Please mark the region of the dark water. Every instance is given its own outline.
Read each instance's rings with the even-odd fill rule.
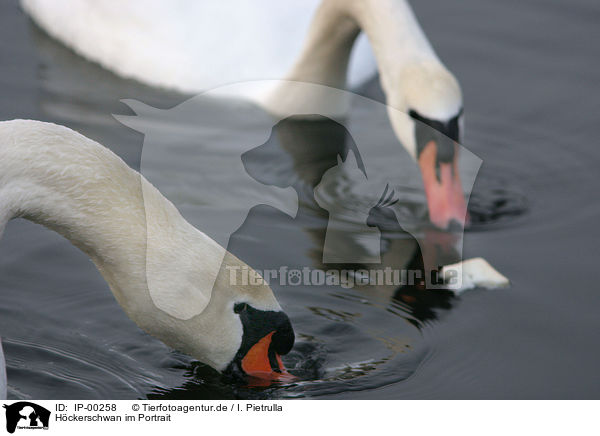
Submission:
[[[598,199],[600,152],[595,126],[600,111],[598,49],[600,9],[592,0],[565,2],[536,0],[514,1],[470,0],[459,2],[420,0],[413,7],[443,60],[461,81],[466,100],[466,147],[484,161],[469,202],[474,224],[464,239],[464,258],[482,256],[513,281],[510,290],[473,290],[457,298],[448,292],[424,292],[414,288],[364,288],[272,286],[294,325],[298,343],[284,362],[301,380],[289,385],[253,388],[225,381],[212,370],[168,348],[139,330],[124,314],[90,260],[53,232],[19,219],[10,223],[0,244],[0,329],[8,365],[10,398],[248,398],[297,397],[358,398],[597,398],[600,391],[598,339],[600,297],[596,280],[599,206]],[[79,58],[35,28],[12,1],[0,5],[0,119],[31,118],[62,123],[110,147],[136,169],[140,167],[143,137],[114,120],[111,113],[131,113],[118,100],[129,97],[166,110],[188,98],[123,80]],[[315,266],[327,221],[311,199],[302,197],[299,215],[294,221],[269,207],[255,207],[228,247],[252,266],[263,268],[284,264],[293,267]],[[270,144],[245,157],[247,172],[272,181],[284,179],[299,192],[309,192],[318,176],[302,170],[305,160],[326,164],[333,155],[305,156]],[[369,218],[382,224],[388,264],[418,266],[420,257],[413,238],[400,230],[383,210]],[[288,130],[301,129],[326,144],[337,144],[340,128],[325,121],[288,126]],[[269,155],[286,152],[291,163],[286,174],[270,174],[262,164]],[[376,79],[360,90],[371,98],[382,98]],[[357,108],[352,109],[371,124],[380,122]]]

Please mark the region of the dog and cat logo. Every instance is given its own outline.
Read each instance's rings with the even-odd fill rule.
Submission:
[[[6,418],[6,429],[8,433],[14,433],[16,429],[48,429],[51,412],[45,408],[34,403],[22,401],[8,405],[4,405]]]

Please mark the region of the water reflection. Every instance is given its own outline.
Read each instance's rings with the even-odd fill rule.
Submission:
[[[281,187],[291,187],[298,193],[299,209],[295,218],[277,216],[279,212],[258,207],[251,210],[245,223],[231,238],[228,250],[247,260],[258,270],[276,269],[283,265],[301,269],[346,271],[401,269],[417,272],[422,279],[427,275],[425,264],[442,265],[460,260],[460,235],[428,229],[419,241],[403,229],[394,210],[398,202],[384,178],[366,179],[360,151],[343,125],[327,118],[315,116],[309,121],[292,117],[281,121],[275,126],[269,139],[264,144],[245,153],[242,158],[246,172],[262,183]],[[321,332],[321,338],[342,337],[359,344],[361,334],[366,335],[365,350],[374,350],[376,342],[388,352],[372,352],[372,358],[360,361],[354,348],[354,356],[338,366],[304,368],[304,381],[318,375],[320,382],[363,378],[375,373],[382,374],[394,367],[395,377],[403,374],[400,356],[413,351],[413,341],[397,321],[403,319],[414,328],[436,319],[440,310],[450,310],[455,299],[454,294],[444,289],[426,290],[423,281],[398,285],[367,285],[345,290],[337,286],[312,286],[308,289],[284,289],[275,282],[270,285],[280,293],[295,292],[306,301],[306,307],[313,316],[322,320],[330,326]],[[340,239],[333,251],[354,254],[345,260],[330,261],[325,254],[331,230],[332,210],[318,198],[320,191],[334,187],[331,193],[322,196],[332,198],[336,196],[343,206],[334,210],[345,218],[338,221],[345,225],[333,234]],[[292,247],[305,249],[305,261],[294,252],[279,249],[277,257],[252,258],[248,246],[259,243],[266,251],[286,240],[295,240],[289,233],[292,228],[300,230],[309,240]],[[370,194],[359,198],[335,190],[340,184],[340,178],[362,184],[361,190]],[[381,322],[369,326],[368,313],[383,311],[396,317],[396,322],[379,331]],[[281,231],[259,225],[267,219],[271,222],[286,221]],[[297,355],[296,358],[283,358],[290,371],[297,375],[293,367],[304,358]],[[309,304],[323,299],[323,295],[333,297],[338,303]],[[295,353],[304,346],[314,346],[315,340],[296,345]],[[350,164],[350,170],[335,171],[342,165]],[[310,363],[317,365],[325,363],[325,358]],[[329,354],[336,353],[329,344]],[[414,352],[413,358],[418,358],[420,352]],[[378,247],[372,247],[374,238]],[[359,203],[369,196],[368,202]],[[360,325],[360,333],[354,328]]]
[[[405,206],[387,182],[385,176],[367,178],[360,151],[344,126],[335,121],[322,117],[316,116],[310,121],[294,118],[285,119],[275,126],[269,139],[266,143],[245,153],[242,157],[246,171],[254,178],[265,184],[281,187],[291,187],[297,192],[300,204],[299,210],[293,225],[302,227],[311,238],[312,244],[306,254],[312,259],[314,268],[326,269],[330,267],[353,269],[383,269],[390,267],[397,270],[406,267],[415,256],[423,259],[422,268],[427,272],[420,277],[431,277],[431,271],[446,264],[461,260],[462,234],[439,231],[427,227],[418,240],[405,230],[398,220],[397,208]]]

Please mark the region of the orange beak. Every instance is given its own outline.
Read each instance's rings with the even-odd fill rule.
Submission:
[[[418,162],[422,174],[429,211],[430,221],[437,227],[443,229],[449,229],[453,221],[463,228],[468,224],[469,218],[467,212],[465,199],[463,194],[457,162],[458,154],[458,145],[454,144],[455,150],[453,160],[449,162],[438,162],[437,155],[437,149],[435,141],[431,140],[425,146],[419,155]]]
[[[272,335],[276,332],[272,331],[261,339],[253,346],[250,349],[241,361],[241,366],[243,370],[247,375],[261,379],[269,380],[290,381],[296,378],[288,372],[283,364],[280,356],[275,352],[271,350]]]

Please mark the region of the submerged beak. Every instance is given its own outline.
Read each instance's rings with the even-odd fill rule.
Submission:
[[[257,342],[247,353],[243,358],[241,362],[242,369],[247,375],[262,379],[288,381],[295,379],[284,366],[280,356],[272,347],[272,338],[276,331],[272,331]]]
[[[268,381],[290,381],[296,378],[288,372],[283,363],[280,356],[286,354],[292,349],[295,339],[294,331],[287,315],[280,311],[265,311],[254,308],[247,304],[241,304],[235,311],[239,314],[243,329],[242,343],[234,359],[229,366],[228,371],[239,376],[264,380],[268,385]]]
[[[429,140],[420,150],[418,161],[422,175],[429,211],[429,217],[432,224],[439,228],[446,230],[458,226],[462,230],[469,221],[457,164],[458,156],[458,145],[454,142],[451,146],[451,152],[441,153],[437,140]],[[449,143],[444,146],[448,148]]]

